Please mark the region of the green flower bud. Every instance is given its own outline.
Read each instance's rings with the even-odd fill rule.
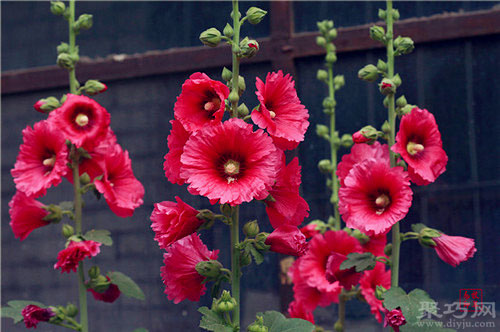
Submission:
[[[408,37],[404,37],[398,36],[394,41],[394,45],[395,51],[394,55],[397,56],[405,54],[408,54],[412,52],[414,48],[414,43],[412,39]]]
[[[107,86],[97,80],[87,80],[83,88],[88,95],[93,95],[104,92],[107,90]]]
[[[90,279],[95,279],[99,277],[100,273],[100,268],[97,266],[93,266],[88,270],[88,274]]]
[[[264,243],[269,235],[269,233],[264,232],[260,232],[262,233],[257,234],[255,238],[255,248],[259,250],[266,250],[270,247]]]
[[[405,106],[401,108],[401,114],[403,115],[411,113],[412,109],[418,106],[414,105],[408,104],[406,105]]]
[[[389,106],[389,98],[387,97],[385,97],[383,101],[383,106],[386,108],[390,107]]]
[[[65,238],[68,238],[74,235],[74,229],[71,225],[67,224],[63,224],[62,227],[62,233]]]
[[[268,332],[268,327],[264,326],[263,317],[261,316],[257,316],[256,319],[257,320],[250,325],[249,325],[247,329],[248,332]]]
[[[320,160],[318,164],[319,171],[325,174],[328,174],[332,172],[332,168],[331,161],[327,159],[322,159],[324,160]]]
[[[257,7],[251,7],[247,10],[246,15],[248,22],[254,25],[260,23],[264,17],[267,13],[267,11],[265,11]]]
[[[223,30],[224,37],[225,35],[227,38],[231,38],[232,37],[234,33],[233,29],[229,23],[227,23]]]
[[[320,137],[327,139],[329,138],[329,129],[326,125],[318,124],[316,126],[316,134]]]
[[[393,19],[394,21],[399,20],[400,16],[399,10],[397,9],[392,9],[392,13]]]
[[[220,43],[221,39],[221,35],[220,31],[215,28],[209,28],[201,33],[199,38],[202,43],[207,46],[211,47],[215,47]]]
[[[322,21],[317,22],[317,27],[320,32],[323,33],[324,30],[326,32],[328,30],[326,26],[326,20]]]
[[[75,317],[78,313],[78,309],[74,304],[70,303],[66,306],[66,314],[70,317]]]
[[[63,14],[66,8],[64,3],[60,1],[51,1],[50,8],[52,14],[59,16]]]
[[[201,209],[203,210],[199,210],[197,216],[196,214],[196,218],[204,221],[207,222],[214,220],[214,214],[211,210],[205,209]]]
[[[333,80],[334,85],[336,90],[337,90],[344,86],[345,84],[345,79],[343,75],[336,75]]]
[[[326,97],[323,101],[323,107],[327,109],[330,109],[335,107],[335,102],[332,98],[328,97]]]
[[[376,81],[378,78],[378,72],[377,67],[371,64],[369,64],[364,67],[358,71],[358,78],[359,78],[365,81],[372,82]]]
[[[316,38],[316,42],[318,46],[325,47],[326,45],[326,39],[322,36],[317,36]]]
[[[398,98],[397,98],[396,102],[396,106],[399,107],[403,107],[407,105],[407,101],[404,95],[403,95]]]
[[[383,124],[381,129],[382,131],[383,132],[387,134],[390,133],[391,130],[389,122],[386,120]]]
[[[327,20],[326,23],[326,28],[329,29],[333,29],[334,25],[334,21],[332,20]]]
[[[75,63],[72,57],[67,53],[62,53],[58,55],[57,60],[57,65],[61,67],[61,68],[70,69],[74,68]]]
[[[398,87],[402,84],[402,82],[401,78],[399,74],[397,74],[393,76],[392,80],[397,88]]]
[[[328,36],[329,40],[333,40],[333,39],[337,38],[337,36],[338,34],[336,29],[332,29],[328,32]]]
[[[89,30],[92,27],[93,23],[93,16],[90,14],[84,14],[80,15],[76,22],[74,24],[74,29],[77,34],[81,29],[85,30]]]
[[[232,209],[230,205],[226,203],[220,206],[220,210],[223,215],[228,217],[231,216],[232,212]]]
[[[379,300],[383,300],[384,298],[384,294],[387,290],[386,288],[380,285],[377,285],[376,288],[375,293],[375,297]]]
[[[384,248],[384,254],[388,256],[389,258],[392,254],[392,243],[387,244]]]
[[[329,43],[326,45],[326,49],[328,53],[334,53],[336,50],[336,48],[334,44],[333,43]]]
[[[69,53],[69,45],[66,43],[62,42],[61,44],[57,46],[57,52],[58,54],[65,53]]]
[[[44,113],[49,113],[53,110],[61,106],[60,102],[57,98],[50,96],[52,97],[44,98],[46,99],[41,99],[33,105],[36,111]]]
[[[396,91],[396,87],[395,83],[391,80],[387,78],[384,78],[379,85],[379,89],[382,94],[386,96],[391,95],[393,95]]]
[[[239,100],[239,95],[237,91],[236,90],[232,90],[228,97],[229,102],[232,103],[237,103]]]
[[[255,237],[259,232],[259,226],[256,220],[252,220],[254,221],[247,222],[244,226],[243,229],[243,233],[248,237]]]
[[[216,279],[220,274],[220,269],[223,267],[221,263],[216,260],[210,260],[208,261],[202,261],[197,264],[195,268],[198,273],[203,276],[212,279]]]
[[[227,82],[229,82],[232,78],[232,74],[231,70],[230,70],[225,67],[224,67],[222,72],[222,76],[221,74],[223,80]]]
[[[334,325],[334,329],[336,332],[340,332],[344,331],[343,325],[341,321],[339,319]]]
[[[249,114],[249,110],[247,106],[243,103],[242,104],[238,106],[238,113],[239,117],[244,117],[248,115]]]
[[[241,19],[241,14],[238,10],[237,14],[237,18],[235,19],[239,19],[237,20]],[[232,14],[234,14],[233,11],[231,11],[230,16],[232,19],[234,15]]]
[[[387,68],[387,63],[379,59],[377,63],[377,69],[381,71],[382,72],[387,72],[388,66]]]
[[[353,144],[353,142],[352,135],[348,134],[343,134],[340,140],[340,144],[344,147],[348,148],[352,146]]]
[[[251,262],[251,257],[249,253],[243,253],[243,251],[240,255],[240,265],[243,266],[248,266]]]
[[[249,40],[248,38],[244,38],[240,43],[241,56],[244,57],[250,58],[256,55],[259,49],[259,45],[257,41],[255,40]]]
[[[385,31],[383,27],[374,25],[375,26],[370,27],[370,36],[373,40],[382,42],[383,43],[387,42],[386,41]]]
[[[92,289],[99,293],[104,293],[109,287],[111,283],[105,276],[101,275],[97,276],[97,277],[90,280],[89,285]]]
[[[220,312],[228,312],[233,310],[237,304],[236,299],[232,298],[230,293],[226,290],[224,290],[221,295],[221,297],[217,300],[216,307],[217,311]]]
[[[319,69],[317,72],[317,79],[321,81],[326,83],[328,79],[328,74],[325,70]]]
[[[241,76],[239,76],[238,79],[238,87],[240,95],[246,90],[246,86],[245,79]]]
[[[385,21],[386,17],[386,11],[382,9],[379,9],[378,12],[378,16],[380,19]]]
[[[337,56],[333,53],[328,53],[325,58],[326,62],[330,64],[332,64],[336,62],[337,60]]]

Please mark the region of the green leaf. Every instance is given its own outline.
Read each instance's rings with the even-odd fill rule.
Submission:
[[[138,328],[133,331],[134,332],[150,332],[145,328]]]
[[[407,294],[401,287],[391,287],[384,295],[384,307],[390,310],[400,308],[408,324],[413,324],[419,321],[423,315],[423,311],[427,311],[434,314],[437,314],[437,309],[435,301],[431,299],[429,295],[424,291],[420,289],[415,289]],[[424,302],[429,304],[423,305]]]
[[[257,316],[263,316],[264,325],[270,330],[267,332],[312,332],[315,328],[313,324],[308,321],[296,318],[287,319],[286,317],[279,312],[275,311],[267,311],[263,314],[258,312]]]
[[[220,332],[233,332],[233,328],[230,326],[228,326],[224,318],[218,314],[207,307],[202,307],[197,310],[203,315],[200,323],[200,327],[209,331]]]
[[[264,257],[262,253],[261,253],[251,244],[249,244],[248,247],[250,249],[250,253],[251,253],[254,259],[256,264],[259,265],[264,261]]]
[[[23,317],[21,313],[26,306],[31,304],[36,305],[42,308],[46,308],[46,306],[40,302],[25,300],[14,300],[6,302],[8,306],[0,307],[1,317],[12,318],[16,324],[22,321]]]
[[[412,228],[413,232],[420,233],[421,230],[425,228],[426,228],[428,227],[424,224],[422,223],[418,223],[416,224],[412,224],[411,226],[411,230]]]
[[[346,260],[340,265],[340,270],[345,270],[354,267],[356,272],[361,272],[367,270],[373,270],[376,264],[375,256],[371,253],[368,252],[364,253],[352,253],[348,255]]]
[[[131,278],[120,272],[115,271],[113,272],[108,272],[107,275],[110,279],[111,283],[115,284],[119,289],[125,296],[135,298],[141,300],[145,300],[145,295],[141,289]]]
[[[41,308],[46,308],[46,306],[45,305],[41,303],[36,301],[22,300],[10,300],[12,301],[8,301],[7,303],[10,307],[22,309],[28,305],[32,304],[33,305],[39,306]]]
[[[110,232],[107,230],[90,230],[83,236],[86,240],[90,240],[101,243],[107,246],[111,246],[113,243],[112,239],[110,236]]]

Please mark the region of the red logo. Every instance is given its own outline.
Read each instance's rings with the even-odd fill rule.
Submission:
[[[479,311],[483,304],[483,293],[482,289],[460,289],[460,298],[459,302],[461,311],[474,312]]]

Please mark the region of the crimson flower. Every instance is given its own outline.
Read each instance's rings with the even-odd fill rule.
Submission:
[[[33,129],[29,126],[23,130],[23,143],[20,147],[20,151],[13,169],[11,171],[17,190],[24,192],[28,196],[38,197],[45,194],[47,189],[53,185],[56,186],[62,181],[62,177],[68,172],[67,161],[67,149],[64,137],[46,121],[41,121],[34,124]]]
[[[175,119],[179,120],[186,129],[191,132],[201,129],[206,125],[212,125],[220,123],[223,117],[225,108],[225,101],[229,94],[229,88],[221,82],[210,79],[206,74],[198,72],[191,75],[182,86],[182,91],[177,100],[174,106],[174,113]]]
[[[390,326],[393,328],[394,332],[399,332],[399,327],[406,324],[406,320],[401,310],[402,309],[396,308],[386,313],[383,326],[386,327]]]
[[[310,239],[311,238],[315,235],[321,233],[317,228],[317,225],[313,223],[311,223],[299,229],[305,235],[306,239]]]
[[[391,148],[395,153],[399,153],[408,165],[408,170],[411,181],[418,185],[426,185],[435,181],[446,169],[448,158],[442,147],[441,136],[434,117],[431,113],[424,109],[414,108],[410,113],[403,116],[400,125],[396,138],[396,144]]]
[[[383,233],[379,235],[374,235],[370,236],[368,241],[362,244],[363,250],[365,252],[369,252],[373,254],[375,256],[386,256],[384,250],[387,243],[387,233]]]
[[[363,132],[360,130],[356,132],[352,135],[353,141],[353,142],[357,144],[361,144],[366,143],[371,141],[372,139],[369,138],[363,135]]]
[[[167,294],[169,300],[173,300],[175,304],[187,299],[191,301],[199,301],[201,296],[206,292],[206,285],[202,282],[206,279],[196,271],[196,265],[203,261],[216,260],[218,257],[219,250],[209,251],[196,233],[192,234],[177,241],[172,244],[164,255],[164,265],[161,269],[161,274],[165,287],[165,294]]]
[[[60,268],[62,273],[70,273],[70,271],[76,272],[77,267],[79,262],[88,257],[89,258],[96,256],[100,251],[101,243],[89,240],[79,242],[71,241],[67,248],[60,251],[57,257],[57,261],[54,266],[54,270]]]
[[[94,182],[97,190],[103,194],[110,208],[117,216],[124,217],[130,217],[138,206],[143,205],[144,187],[135,177],[133,173],[130,159],[127,151],[123,151],[119,144],[115,144],[113,148],[109,150],[103,161],[104,174],[103,178]]]
[[[287,255],[298,256],[304,255],[307,250],[307,244],[305,235],[295,226],[285,224],[280,226],[271,233],[266,239],[265,244],[270,245],[270,250],[279,253]]]
[[[473,257],[477,250],[475,247],[475,242],[473,239],[457,236],[449,236],[445,234],[441,234],[441,236],[432,238],[432,240],[437,244],[434,248],[438,256],[445,262],[455,267],[461,263]]]
[[[388,145],[383,143],[383,145],[376,141],[373,145],[363,144],[354,144],[350,151],[350,153],[343,156],[340,163],[338,164],[336,174],[338,176],[341,186],[344,186],[344,180],[347,176],[354,165],[364,161],[367,159],[372,158],[386,162],[388,165],[390,162]]]
[[[339,211],[346,222],[347,227],[357,229],[370,236],[385,233],[397,222],[404,218],[408,211],[412,200],[412,193],[407,173],[400,167],[391,167],[384,161],[373,159],[369,159],[361,163],[355,165],[344,180],[344,184],[339,191]]]
[[[167,139],[169,151],[164,157],[165,161],[163,165],[163,168],[165,172],[165,175],[171,183],[175,183],[179,185],[183,185],[186,181],[180,177],[181,161],[181,156],[183,152],[184,146],[190,136],[189,132],[185,130],[181,123],[177,120],[171,120],[170,122],[172,125],[172,129]]]
[[[37,201],[32,197],[26,196],[23,192],[17,191],[9,203],[9,212],[11,220],[10,225],[16,238],[19,238],[22,242],[34,229],[48,225],[50,222],[44,220],[42,219],[50,213],[43,208],[43,204]]]
[[[77,147],[83,147],[88,151],[92,150],[107,134],[110,122],[110,114],[103,107],[93,100],[85,96],[79,95],[67,94],[67,98],[63,105],[49,114],[48,121],[61,131],[67,140],[68,139]]]
[[[193,233],[203,224],[203,220],[197,218],[198,211],[184,202],[179,197],[175,196],[177,203],[168,201],[166,201],[154,204],[154,209],[151,215],[152,224],[151,226],[155,234],[155,239],[159,244],[160,248],[167,250],[169,245],[178,240]]]
[[[298,301],[294,300],[289,304],[288,311],[290,318],[298,318],[306,320],[312,323],[313,324],[315,324],[314,317],[312,311],[306,309],[302,303]]]
[[[301,103],[297,95],[292,78],[289,74],[285,75],[281,70],[276,73],[268,73],[265,83],[257,77],[256,82],[256,94],[260,103],[260,107],[254,110],[251,115],[252,121],[261,128],[266,129],[273,139],[275,144],[281,149],[295,149],[299,143],[304,140],[304,135],[309,125],[308,119],[309,115],[307,109]]]
[[[270,137],[261,130],[252,131],[252,126],[237,118],[233,118],[218,125],[205,127],[194,134],[188,139],[181,157],[181,177],[186,179],[189,184],[188,190],[193,194],[197,194],[208,197],[212,202],[219,200],[221,204],[228,203],[234,206],[245,202],[249,202],[255,198],[260,199],[266,198],[269,190],[274,183],[277,169],[280,164],[277,158],[276,149]]]
[[[380,324],[382,321],[382,317],[381,313],[385,312],[383,305],[383,301],[376,298],[375,293],[377,286],[381,286],[387,289],[391,288],[391,274],[390,270],[386,270],[384,263],[378,262],[373,270],[365,271],[362,276],[359,282],[361,291],[361,293],[370,307],[372,313]]]
[[[49,321],[52,317],[56,315],[50,308],[42,308],[38,306],[32,304],[27,306],[21,311],[26,328],[36,328],[39,322],[45,322]]]
[[[303,271],[300,267],[302,261],[302,257],[296,260],[287,273],[292,280],[293,284],[294,300],[301,308],[289,308],[289,312],[295,310],[304,310],[312,313],[318,305],[325,307],[338,300],[338,295],[341,291],[341,287],[337,285],[336,291],[324,292],[319,291],[317,287],[310,286],[304,278],[302,271]]]
[[[91,292],[95,300],[104,302],[108,303],[112,303],[116,301],[119,297],[121,295],[121,291],[119,290],[118,286],[112,283],[110,283],[108,288],[103,292],[98,292],[91,288],[88,288],[87,291]],[[106,276],[107,280],[110,281],[110,278]]]

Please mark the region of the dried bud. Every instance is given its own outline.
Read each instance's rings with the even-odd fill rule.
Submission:
[[[100,274],[100,270],[98,266],[93,266],[89,269],[88,274],[90,279],[94,279],[98,278]]]
[[[321,81],[326,83],[328,79],[328,73],[324,70],[323,69],[319,69],[317,72],[317,79]]]
[[[84,30],[88,30],[92,27],[93,23],[93,16],[90,14],[81,14],[78,19],[74,24],[74,29],[76,33],[80,33],[78,32],[82,29]]]
[[[57,52],[58,54],[65,53],[69,53],[69,45],[67,43],[63,42],[61,44],[57,46]]]
[[[220,269],[223,267],[221,263],[216,260],[210,260],[208,261],[202,261],[197,264],[195,268],[198,273],[202,276],[212,279],[216,279],[220,274]]]
[[[328,174],[332,172],[332,168],[331,161],[327,159],[322,159],[324,160],[320,160],[318,164],[319,171],[325,174]]]
[[[369,64],[364,67],[358,71],[358,77],[363,80],[370,82],[375,82],[378,78],[378,72],[377,67],[371,64]]]
[[[414,43],[412,39],[408,37],[404,37],[398,36],[394,41],[394,45],[395,51],[394,55],[397,56],[405,54],[408,54],[412,52],[414,48]]]
[[[224,37],[225,35],[227,38],[231,38],[232,37],[234,33],[233,29],[229,23],[227,23],[223,30]]]
[[[251,262],[251,258],[250,254],[243,252],[240,255],[240,265],[243,266],[248,266]]]
[[[267,13],[267,11],[265,11],[257,7],[251,7],[247,10],[246,15],[248,22],[254,25],[260,23]]]
[[[382,42],[383,43],[387,42],[386,41],[385,31],[383,27],[374,25],[375,26],[370,27],[370,36],[373,40]]]
[[[393,95],[396,91],[396,86],[394,82],[390,79],[386,78],[384,78],[379,85],[379,89],[382,94],[387,96],[389,95]]]
[[[352,146],[353,144],[353,140],[352,135],[348,134],[343,134],[340,140],[341,141],[340,144],[344,147],[348,148]]]
[[[64,3],[60,1],[51,1],[50,8],[52,14],[59,16],[63,14],[66,8]]]
[[[334,77],[333,81],[336,91],[345,85],[345,79],[343,75],[338,75]]]
[[[34,107],[36,111],[43,113],[48,113],[57,108],[61,106],[61,105],[58,99],[54,97],[49,97],[47,98],[41,99],[35,103],[33,107]]]
[[[220,210],[223,215],[227,217],[230,217],[232,213],[232,209],[230,205],[226,203],[227,204],[220,205]]]
[[[316,42],[318,46],[325,47],[326,45],[326,39],[322,36],[317,36],[316,38]]]
[[[221,35],[220,31],[215,28],[209,28],[201,33],[199,38],[202,43],[207,46],[214,47],[215,47],[220,43],[221,39]]]
[[[107,90],[107,86],[103,83],[102,83],[97,80],[88,80],[85,84],[83,88],[88,95],[93,95],[104,92]]]
[[[74,229],[71,225],[67,224],[63,224],[62,227],[62,233],[65,238],[68,238],[74,235]]]
[[[327,139],[329,138],[329,128],[326,126],[321,124],[317,124],[316,127],[316,134],[320,137]]]
[[[243,229],[243,233],[248,237],[255,237],[259,232],[259,226],[256,220],[252,220],[254,221],[247,222],[244,226]]]
[[[244,38],[240,43],[241,56],[244,57],[250,58],[256,55],[259,49],[259,45],[257,41],[255,40],[249,40],[248,38]]]
[[[403,95],[398,98],[397,98],[396,102],[396,106],[401,108],[407,105],[407,101],[404,95]]]

